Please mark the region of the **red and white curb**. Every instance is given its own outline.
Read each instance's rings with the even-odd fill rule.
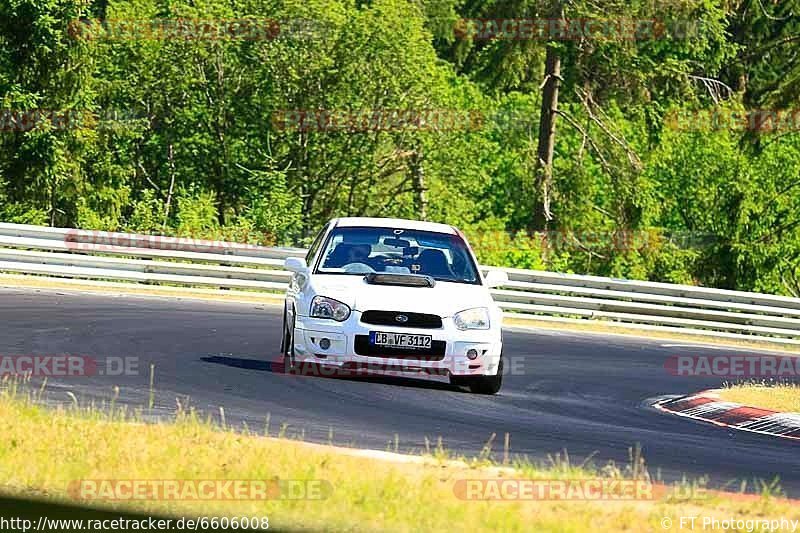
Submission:
[[[721,401],[717,390],[707,390],[694,395],[660,400],[652,406],[658,410],[672,414],[734,429],[800,441],[800,413],[784,413],[742,405],[737,403]]]

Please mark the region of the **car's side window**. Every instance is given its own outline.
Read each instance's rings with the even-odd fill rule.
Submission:
[[[327,223],[317,235],[311,245],[306,256],[306,263],[310,266],[321,244],[322,239],[326,232],[328,226]]]

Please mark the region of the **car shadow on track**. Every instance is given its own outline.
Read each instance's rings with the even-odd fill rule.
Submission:
[[[278,373],[277,368],[273,370],[273,366],[278,367],[280,365],[276,362],[252,359],[247,359],[229,356],[213,355],[215,356],[206,356],[199,358],[205,362],[219,364],[232,367],[260,371],[265,371]]]
[[[283,361],[277,361],[250,359],[232,356],[213,355],[199,358],[203,362],[216,364],[243,369],[268,372],[292,378],[304,378],[335,379],[418,388],[456,392],[466,392],[458,387],[445,383],[420,379],[410,377],[373,375],[363,372],[335,369],[321,365],[305,365],[300,369],[287,372],[284,365]]]

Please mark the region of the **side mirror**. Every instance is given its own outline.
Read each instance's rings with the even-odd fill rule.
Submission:
[[[302,274],[307,274],[308,270],[308,266],[304,258],[298,257],[287,257],[284,262],[284,267],[288,270],[295,273]]]
[[[505,271],[495,270],[491,270],[486,273],[485,279],[486,285],[491,288],[499,287],[507,284],[509,281],[508,275]]]

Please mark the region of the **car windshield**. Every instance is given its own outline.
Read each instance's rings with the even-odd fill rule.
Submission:
[[[459,235],[406,229],[351,227],[340,227],[332,231],[323,249],[316,272],[326,274],[346,274],[361,275],[374,272],[426,275],[440,281],[481,284],[476,266],[463,239]]]

